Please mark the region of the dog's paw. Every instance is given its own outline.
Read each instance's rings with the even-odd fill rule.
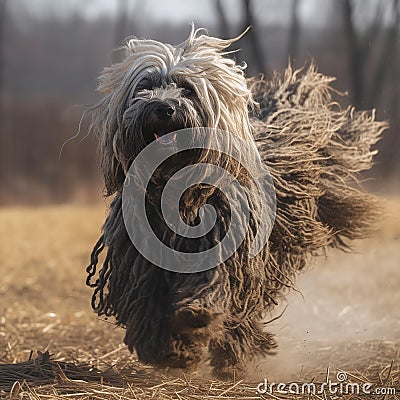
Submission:
[[[187,329],[195,329],[207,327],[209,325],[216,319],[217,319],[220,313],[211,312],[204,308],[199,308],[185,307],[187,308],[180,309],[176,311],[172,319],[173,327],[177,328],[181,330],[180,328]]]
[[[170,351],[164,355],[162,360],[158,365],[164,368],[167,368],[187,370],[192,370],[197,367],[201,359],[202,351],[200,347],[194,344],[187,345],[180,340],[177,340],[171,344]]]
[[[204,308],[185,307],[176,311],[171,320],[171,330],[173,334],[185,337],[190,342],[197,341],[206,344],[213,334],[218,334],[222,327],[220,319],[221,313],[211,312]]]

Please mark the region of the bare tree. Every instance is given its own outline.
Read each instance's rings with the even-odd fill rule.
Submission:
[[[386,78],[390,71],[391,62],[394,62],[395,57],[393,57],[396,48],[396,44],[398,40],[400,21],[399,0],[392,0],[392,21],[390,26],[386,30],[378,65],[374,74],[368,99],[368,106],[372,107],[377,101],[380,98]]]
[[[400,142],[400,87],[397,83],[397,85],[392,85],[391,90],[390,111],[390,115],[394,116],[394,124],[397,128],[399,132],[398,138],[398,142]],[[398,39],[397,44],[395,51],[393,55],[393,59],[390,78],[394,82],[398,82],[398,76],[400,69],[400,44]]]
[[[244,11],[245,24],[244,29],[247,29],[248,26],[252,28],[246,36],[246,39],[250,46],[257,71],[267,74],[268,72],[267,62],[267,58],[264,50],[259,39],[258,32],[253,12],[251,0],[242,0]]]
[[[353,19],[353,4],[351,0],[342,0],[343,17],[345,33],[348,43],[348,50],[350,66],[350,71],[352,83],[352,96],[353,104],[358,107],[361,107],[363,98],[363,94],[364,61],[364,57],[358,43],[357,33],[354,26]]]
[[[3,88],[3,84],[4,58],[4,36],[5,32],[6,12],[6,6],[7,0],[0,0],[0,94],[2,94]]]
[[[114,43],[117,47],[121,45],[121,41],[125,38],[127,34],[128,18],[128,10],[129,0],[118,0],[118,6],[116,19],[115,34]]]
[[[4,163],[5,155],[3,152],[5,152],[5,137],[4,126],[6,122],[4,116],[5,118],[4,103],[4,81],[3,83],[4,75],[4,36],[5,32],[6,12],[6,0],[0,0],[0,119],[2,122],[3,127],[0,131],[0,181],[5,170],[3,163]]]
[[[298,15],[298,11],[300,2],[300,0],[292,0],[291,5],[291,22],[289,30],[289,35],[288,52],[291,62],[294,63],[296,59],[298,54],[300,27]]]
[[[400,18],[399,13],[399,0],[392,0],[385,3],[378,2],[374,18],[364,35],[359,34],[355,27],[354,21],[355,17],[354,8],[354,2],[351,0],[341,0],[345,33],[348,45],[348,54],[350,66],[350,72],[352,84],[352,100],[355,106],[359,108],[364,107],[371,107],[375,106],[382,92],[385,81],[390,71],[391,55],[394,51],[399,33]],[[378,63],[376,67],[372,72],[372,77],[367,79],[365,67],[370,63],[371,44],[378,36],[384,28],[384,34],[378,50],[380,54]],[[392,21],[389,27],[383,28],[383,4],[391,8]],[[368,81],[372,82],[368,88]]]
[[[215,7],[218,18],[219,32],[220,37],[226,38],[230,38],[230,33],[229,26],[226,15],[224,9],[222,5],[222,1],[220,0],[215,0]]]

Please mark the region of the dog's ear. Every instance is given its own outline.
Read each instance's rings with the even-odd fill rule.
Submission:
[[[122,188],[125,177],[124,168],[114,143],[118,134],[118,128],[113,120],[114,117],[108,114],[104,108],[107,107],[107,102],[103,101],[103,105],[101,102],[93,111],[92,127],[91,128],[98,138],[99,144],[99,149],[100,161],[105,183],[105,195],[110,196]],[[105,106],[102,110],[101,106]]]
[[[116,63],[108,67],[104,68],[98,79],[99,83],[97,89],[100,92],[104,95],[108,95],[112,93],[121,86],[123,80],[126,72],[126,68],[124,63]]]
[[[99,84],[98,85],[97,90],[104,95],[108,95],[116,90],[120,87],[127,72],[129,68],[133,63],[134,59],[143,47],[141,44],[145,40],[141,40],[131,37],[126,39],[126,44],[122,46],[115,49],[115,51],[124,51],[124,56],[121,62],[117,62],[109,66],[104,68],[98,79]]]
[[[125,178],[124,167],[122,160],[125,158],[119,152],[118,140],[121,140],[120,135],[121,126],[120,117],[122,110],[121,106],[115,98],[115,91],[110,89],[110,93],[106,94],[102,100],[97,104],[91,107],[90,111],[92,118],[89,131],[94,133],[98,139],[100,160],[105,183],[105,191],[107,196],[111,195],[121,189]]]
[[[121,163],[117,160],[113,154],[109,155],[108,163],[106,159],[102,159],[102,168],[104,177],[105,185],[105,195],[110,196],[117,192],[122,188],[125,178],[125,174]]]

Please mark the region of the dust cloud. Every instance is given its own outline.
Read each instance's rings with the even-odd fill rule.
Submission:
[[[399,223],[389,225],[373,238],[356,244],[355,251],[351,253],[329,252],[326,258],[318,258],[312,267],[298,277],[297,286],[301,293],[292,292],[287,299],[287,308],[282,317],[268,325],[267,329],[276,334],[279,345],[278,354],[259,361],[252,369],[251,373],[254,378],[261,379],[267,376],[275,381],[293,379],[307,376],[318,379],[326,374],[326,368],[355,369],[362,370],[366,368],[384,352],[393,352],[393,359],[398,362],[398,341],[400,337],[400,314],[399,310],[400,298],[400,276],[399,272],[400,262]]]

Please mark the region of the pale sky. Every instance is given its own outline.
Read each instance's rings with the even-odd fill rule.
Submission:
[[[216,18],[213,0],[127,0],[130,8],[129,12],[152,16],[153,20],[161,22],[189,22],[194,19],[205,24],[216,23]],[[102,14],[116,14],[118,6],[120,0],[13,0],[8,4],[23,4],[28,12],[38,16],[49,14],[63,15],[78,11],[89,17],[96,17]],[[286,23],[289,16],[288,10],[292,0],[255,0],[253,6],[255,16],[260,23]],[[320,0],[301,1],[300,18],[314,24],[326,22]],[[231,22],[238,22],[242,16],[241,0],[223,0],[223,5],[228,17]]]
[[[126,0],[129,5],[129,13],[144,18],[150,15],[153,22],[189,23],[193,20],[201,24],[208,25],[217,23],[215,12],[214,0]],[[13,0],[8,2],[8,7],[12,10],[24,11],[37,16],[49,14],[64,15],[78,12],[92,18],[103,14],[116,15],[120,1],[124,0]],[[287,24],[290,17],[290,7],[292,0],[253,0],[253,10],[258,24]],[[320,27],[329,23],[333,9],[340,4],[334,0],[301,0],[299,11],[300,23],[306,26]],[[355,5],[355,11],[359,18],[355,21],[361,30],[373,16],[376,4],[381,0],[356,0]],[[228,19],[232,23],[239,22],[243,14],[241,0],[221,0]]]

